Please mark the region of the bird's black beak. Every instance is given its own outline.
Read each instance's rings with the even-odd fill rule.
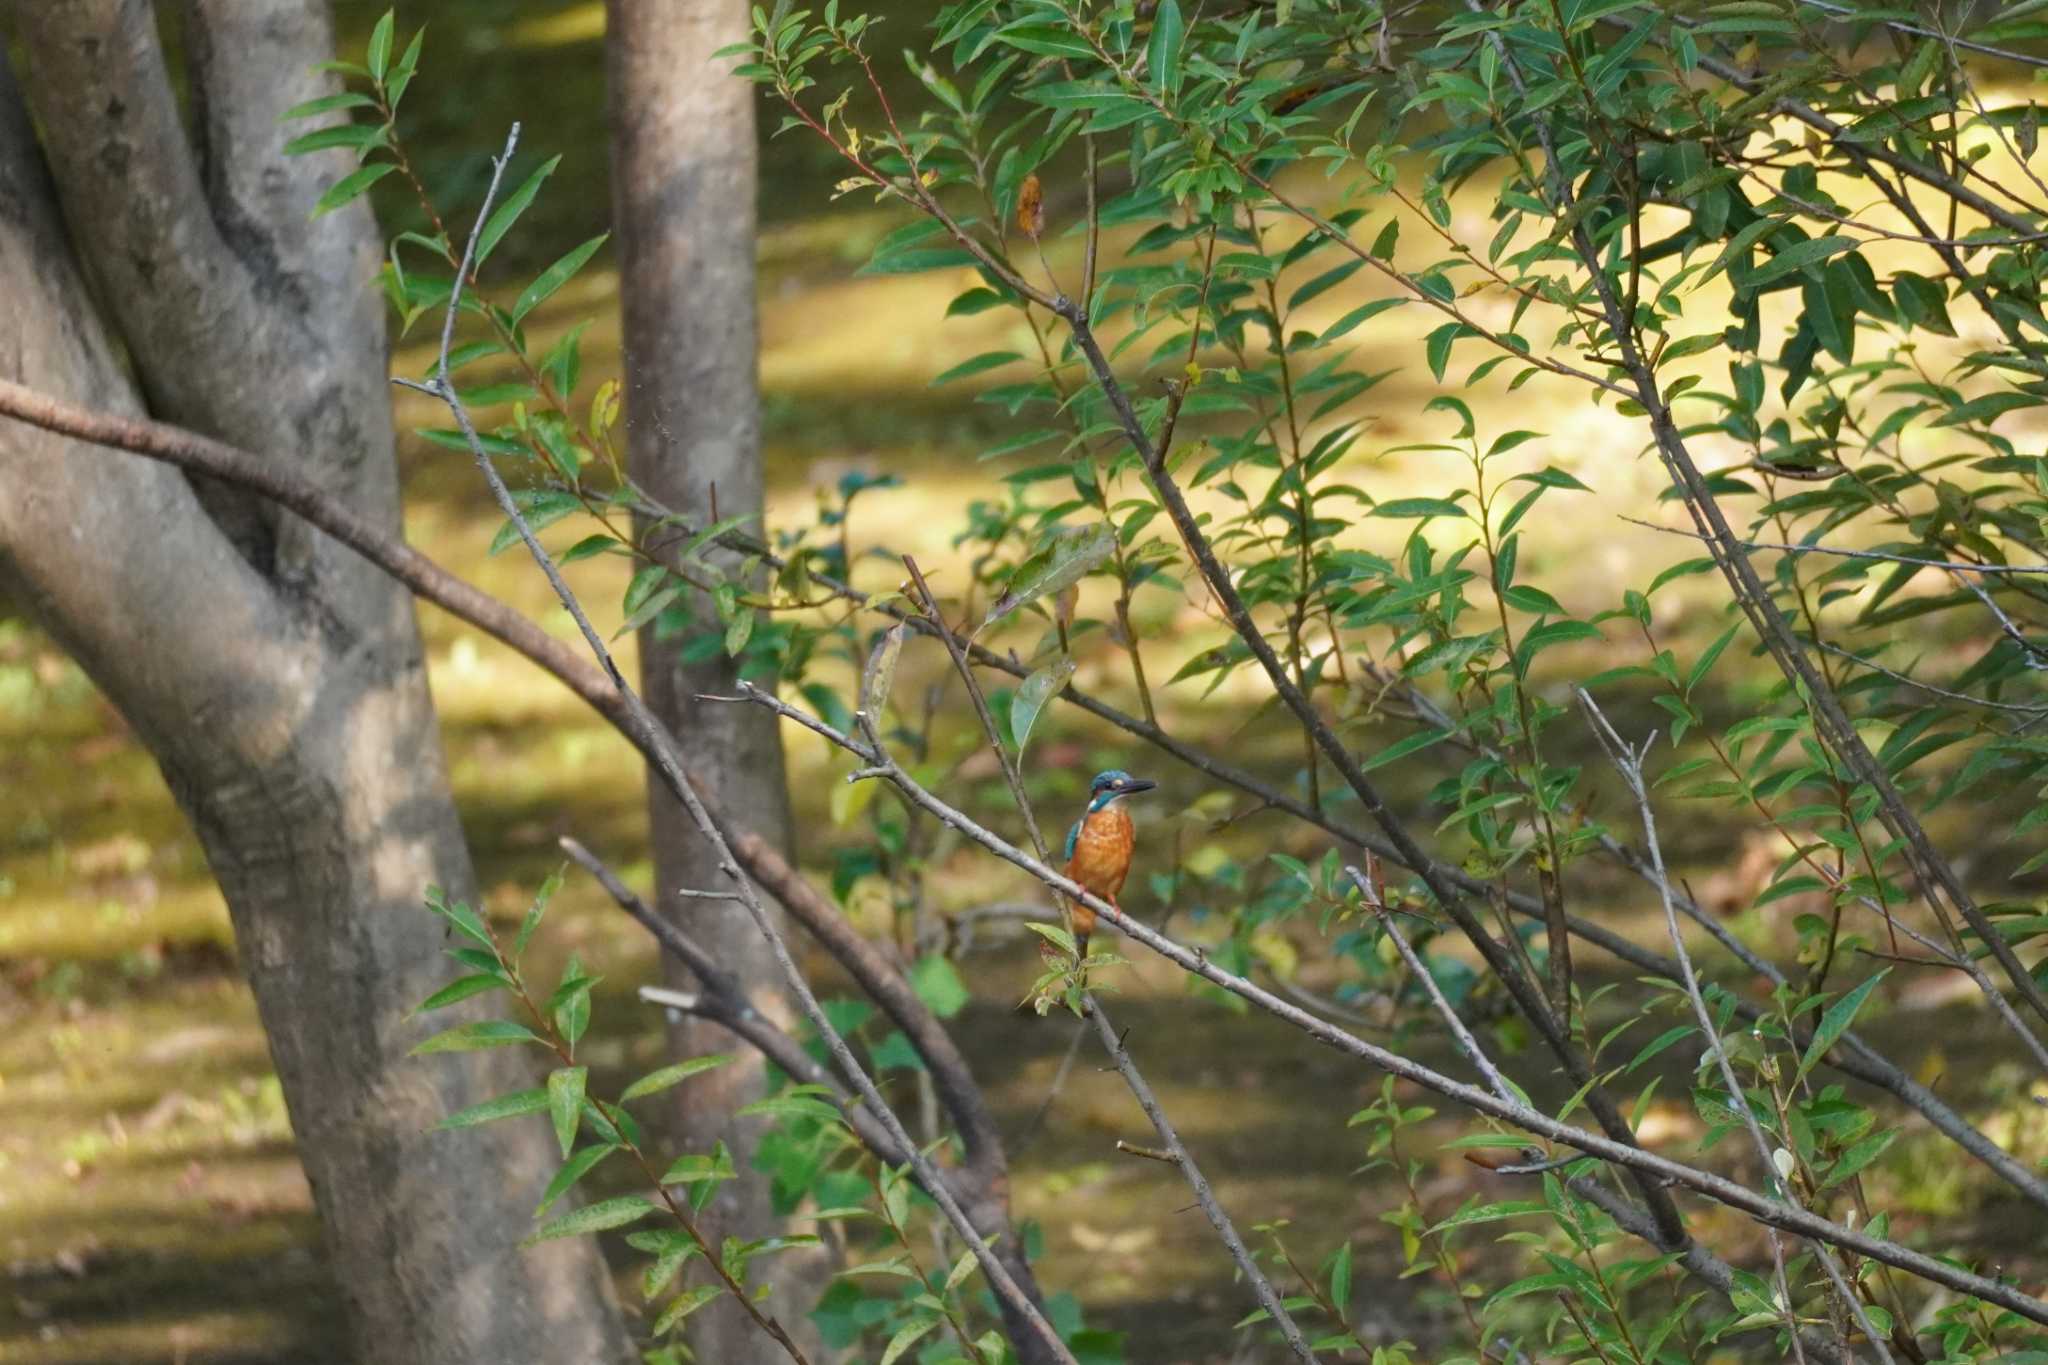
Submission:
[[[1158,784],[1154,780],[1135,778],[1127,780],[1121,787],[1121,791],[1125,794],[1134,794],[1156,788]]]

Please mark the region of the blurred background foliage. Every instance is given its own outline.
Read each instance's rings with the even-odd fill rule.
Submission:
[[[146,753],[52,643],[0,603],[0,1267],[0,1361],[324,1360],[336,1313],[286,1123],[217,891]],[[932,377],[1022,335],[1007,313],[944,320],[968,273],[855,274],[907,211],[830,197],[844,168],[814,137],[788,133],[764,97],[760,264],[770,527],[820,527],[845,538],[855,582],[886,592],[901,575],[875,545],[965,574],[956,534],[974,500],[1003,498],[1002,467],[977,458],[1012,434],[1010,416],[967,383],[931,388]],[[1356,1242],[1359,1283],[1384,1285],[1388,1333],[1419,1335],[1456,1308],[1439,1290],[1410,1302],[1397,1211],[1410,1197],[1454,1209],[1484,1178],[1436,1145],[1462,1127],[1439,1116],[1396,1140],[1422,1163],[1420,1189],[1349,1178],[1370,1153],[1341,1117],[1381,1100],[1377,1080],[1270,1021],[1190,998],[1177,972],[1142,960],[1128,970],[1121,1013],[1163,1099],[1230,1206],[1284,1220],[1303,1247]],[[1172,1171],[1111,1152],[1141,1121],[1114,1077],[1078,1066],[1043,1122],[1033,1121],[1065,1054],[1069,1025],[1021,1023],[1010,1011],[1033,967],[1016,936],[986,931],[957,944],[972,997],[953,1021],[1012,1137],[1017,1212],[1041,1227],[1047,1284],[1076,1287],[1094,1322],[1140,1335],[1140,1360],[1205,1360],[1242,1312],[1227,1263],[1195,1229]],[[451,221],[467,221],[506,124],[524,122],[523,167],[560,152],[563,163],[493,267],[523,277],[608,225],[601,2],[443,0],[400,21],[428,21],[428,76],[407,99],[405,141]],[[422,612],[457,796],[490,908],[511,914],[558,861],[553,840],[571,832],[645,882],[641,765],[622,740],[527,665],[428,608]],[[1587,616],[1696,549],[1606,512],[1652,508],[1665,483],[1633,420],[1547,375],[1511,391],[1500,381],[1465,393],[1480,432],[1544,431],[1527,455],[1594,486],[1599,510],[1528,523],[1522,574]],[[1144,814],[1142,855],[1125,907],[1198,940],[1231,941],[1235,911],[1275,887],[1273,856],[1316,860],[1328,842],[1312,830],[1256,820],[1148,754],[1168,790]],[[2015,1117],[1996,1136],[2025,1160],[2048,1155],[2045,1111],[2010,1103],[2029,1083],[1996,1025],[1938,978],[1910,986],[1866,1032],[1943,1095]],[[1346,340],[1352,364],[1377,374],[1357,459],[1382,502],[1439,487],[1441,456],[1404,447],[1453,437],[1458,420],[1425,407],[1439,388],[1423,359],[1434,318],[1412,308],[1383,314]],[[407,536],[443,563],[566,635],[569,624],[525,559],[488,553],[499,523],[466,459],[406,436]],[[656,969],[643,935],[573,877],[539,952],[579,957],[602,975],[591,1064],[620,1077],[662,1061],[658,1023],[631,995]],[[1723,805],[1700,803],[1667,830],[1667,856],[1737,931],[1784,959],[1796,946],[1786,919],[1750,907],[1778,857]],[[2038,1257],[2039,1239],[1966,1168],[1909,1135],[1871,1176],[1899,1214],[1938,1217],[1969,1246]],[[886,888],[864,877],[854,811],[833,807],[844,759],[795,736],[789,755],[805,864],[878,933],[894,929]],[[1244,678],[1157,690],[1163,724],[1284,783],[1298,766],[1300,734]],[[1046,812],[1077,808],[1090,773],[1140,761],[1117,733],[1053,710],[1033,736],[1032,782]],[[586,385],[618,374],[617,277],[605,253],[533,319],[543,340],[582,323]],[[1342,964],[1303,952],[1303,928],[1252,922],[1240,959],[1320,998],[1345,986]],[[1657,644],[1696,659],[1724,628],[1712,583],[1678,579],[1653,604]],[[1008,798],[963,708],[932,723],[969,809],[1000,817]],[[1618,872],[1585,870],[1574,905],[1648,943],[1661,935],[1654,902]],[[1136,597],[1135,629],[1191,659],[1223,638],[1183,592]],[[933,900],[949,912],[1015,899],[1025,888],[991,863],[958,854],[929,869]],[[1693,702],[1716,725],[1753,711],[1777,680],[1767,663],[1732,650]],[[1960,804],[1933,817],[1939,841],[1969,850],[1973,876],[2001,877],[2027,855]],[[1078,683],[1136,710],[1121,650],[1102,637],[1077,646]],[[937,0],[875,0],[887,30],[877,53],[917,42]],[[1452,234],[1484,242],[1496,185],[1481,175],[1450,201]],[[1545,676],[1583,676],[1643,652],[1594,642],[1547,653]],[[1642,1124],[1645,1141],[1683,1146],[1701,1133],[1690,1104],[1657,1101]],[[604,558],[574,568],[591,603],[619,603],[627,570]],[[1426,771],[1396,766],[1383,774],[1399,803],[1435,824]],[[358,50],[384,4],[339,0],[342,50]],[[905,665],[898,698],[939,683],[941,659],[930,649]],[[395,370],[422,373],[431,353],[422,327],[396,340]],[[1332,315],[1387,292],[1360,276],[1317,305]],[[387,230],[414,226],[398,186],[387,180],[376,197]],[[1641,695],[1617,711],[1634,734],[1669,721]],[[1078,191],[1047,176],[1047,217],[1072,221]],[[901,61],[877,69],[906,106],[922,89]],[[1984,640],[1933,637],[1928,657],[1968,660]],[[401,432],[436,421],[423,398],[399,395]],[[876,114],[857,94],[845,117],[871,125]],[[1433,1036],[1410,1045],[1441,1062],[1449,1053]]]

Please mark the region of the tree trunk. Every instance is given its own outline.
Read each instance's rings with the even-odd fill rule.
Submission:
[[[632,1359],[594,1243],[517,1248],[554,1157],[541,1124],[503,1124],[455,1135],[427,1131],[453,1109],[533,1082],[533,1058],[504,1052],[413,1061],[405,1051],[435,1026],[407,1015],[446,975],[442,928],[419,907],[426,885],[473,897],[473,878],[448,790],[412,603],[399,585],[295,519],[223,489],[196,487],[165,466],[74,452],[59,438],[0,420],[0,582],[77,658],[149,747],[198,833],[225,894],[347,1308],[355,1359],[384,1365]],[[130,0],[23,5],[15,14],[41,147],[3,59],[0,73],[0,371],[51,394],[118,413],[150,413],[288,460],[395,531],[398,513],[374,227],[364,206],[310,220],[318,191],[348,169],[342,155],[283,159],[277,113],[332,86],[308,69],[332,50],[323,7],[194,0],[186,8],[195,149],[170,88],[150,6]]]
[[[609,0],[607,42],[615,231],[623,279],[624,356],[631,474],[657,501],[702,520],[762,514],[764,487],[759,445],[755,276],[756,149],[753,89],[712,62],[710,53],[748,36],[746,0]],[[658,716],[691,747],[693,764],[730,820],[788,851],[790,816],[778,722],[759,708],[699,704],[698,693],[731,693],[737,672],[725,654],[685,664],[676,637],[657,641],[650,626],[640,634],[644,694]],[[658,905],[687,925],[749,989],[758,1008],[786,1025],[794,1014],[776,986],[773,958],[743,909],[734,902],[677,898],[677,888],[716,888],[725,880],[709,848],[678,803],[651,779],[649,795]],[[743,1061],[694,1082],[671,1130],[689,1151],[704,1151],[723,1138],[746,1173],[761,1123],[733,1121],[731,1111],[762,1094],[763,1063],[742,1046]],[[731,1303],[719,1303],[691,1318],[691,1343],[702,1361],[762,1360],[771,1348]],[[728,1182],[712,1207],[719,1235],[766,1236],[777,1228],[765,1178]],[[822,1256],[786,1253],[771,1261],[777,1309],[786,1325],[801,1327],[829,1270]],[[670,1025],[673,1045],[684,1056],[733,1048],[735,1039],[709,1022],[686,1018]],[[698,597],[694,630],[720,630],[710,602]]]

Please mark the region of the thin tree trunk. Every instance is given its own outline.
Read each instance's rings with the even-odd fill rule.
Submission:
[[[428,1132],[435,1120],[478,1099],[534,1083],[533,1059],[506,1052],[424,1061],[405,1052],[434,1026],[407,1014],[446,975],[441,928],[418,905],[427,884],[471,897],[474,881],[447,786],[414,614],[404,590],[294,518],[154,465],[96,461],[46,433],[0,421],[0,583],[73,653],[149,747],[199,834],[226,897],[348,1312],[354,1358],[379,1365],[492,1365],[509,1360],[631,1360],[602,1261],[589,1241],[517,1248],[553,1160],[544,1127],[512,1123],[458,1135]],[[365,208],[308,220],[319,186],[346,170],[346,158],[282,159],[276,113],[327,86],[307,69],[332,51],[323,8],[194,0],[187,16],[198,152],[187,141],[146,4],[83,0],[16,12],[41,148],[4,59],[0,72],[0,371],[38,389],[117,413],[153,412],[288,459],[394,530],[399,520],[380,305],[368,289],[378,252]],[[80,265],[107,306],[97,314]]]
[[[631,475],[657,500],[705,519],[761,514],[764,488],[759,442],[755,276],[756,138],[752,87],[711,61],[710,53],[748,36],[746,0],[609,0],[607,36],[614,220],[621,272]],[[690,746],[694,765],[729,818],[787,851],[791,818],[776,718],[756,708],[699,704],[697,694],[732,692],[736,669],[723,652],[698,663],[682,661],[679,638],[657,639],[651,627],[641,633],[643,690],[655,713]],[[774,986],[773,958],[740,906],[731,902],[677,898],[678,888],[713,888],[724,882],[710,849],[675,800],[649,779],[657,907],[682,922],[744,983],[761,1011],[788,1025],[794,1014]],[[688,1150],[701,1151],[724,1139],[747,1178],[725,1184],[713,1207],[718,1234],[760,1238],[778,1229],[766,1179],[749,1170],[761,1123],[732,1120],[731,1112],[762,1094],[763,1063],[743,1046],[744,1063],[709,1074],[686,1091],[688,1107],[674,1111],[672,1133]],[[735,1363],[764,1358],[768,1347],[732,1304],[717,1304],[691,1318],[690,1341],[701,1360]],[[822,1256],[785,1253],[771,1261],[777,1311],[793,1327],[804,1320],[830,1270]],[[731,1049],[736,1040],[706,1020],[681,1019],[670,1026],[679,1056]],[[709,603],[698,598],[693,632],[721,629]]]

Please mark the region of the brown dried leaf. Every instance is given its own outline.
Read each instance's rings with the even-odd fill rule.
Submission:
[[[1038,176],[1032,172],[1026,176],[1019,187],[1017,200],[1016,217],[1018,228],[1034,240],[1040,236],[1044,228],[1045,219],[1041,186]]]

